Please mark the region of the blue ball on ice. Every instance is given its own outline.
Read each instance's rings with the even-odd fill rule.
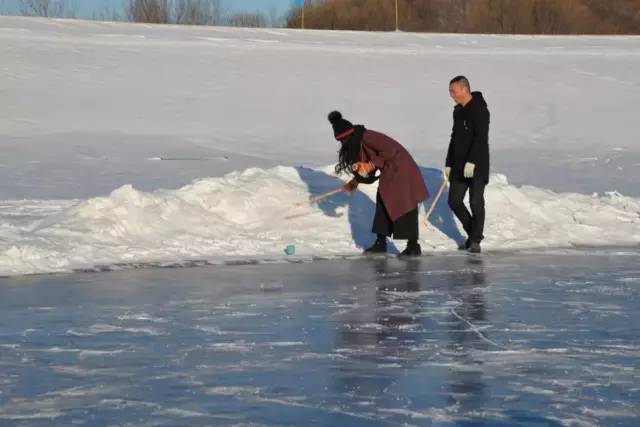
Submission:
[[[296,249],[295,245],[288,245],[285,250],[285,253],[288,255],[294,255],[296,250]]]

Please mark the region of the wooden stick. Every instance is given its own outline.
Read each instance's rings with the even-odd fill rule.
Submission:
[[[314,203],[327,198],[343,191],[343,187],[312,197],[307,200],[295,204],[289,209],[291,209],[305,205],[310,205]],[[292,219],[298,217],[307,215],[308,213],[301,214],[289,214],[283,218],[287,220]]]
[[[312,197],[307,200],[301,202],[295,203],[294,207],[303,205],[308,204],[312,204],[319,201],[334,195],[344,190],[341,186],[340,188]]]
[[[445,172],[443,172],[443,181],[440,187],[438,192],[434,198],[429,209],[426,214],[425,223],[426,226],[429,226],[429,219],[439,200],[442,194],[448,183],[448,177],[447,177]]]

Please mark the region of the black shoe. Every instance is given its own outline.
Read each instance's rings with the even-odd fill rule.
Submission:
[[[481,253],[481,247],[479,242],[472,242],[469,247],[468,251],[471,253]]]
[[[399,258],[418,257],[422,255],[421,249],[421,246],[416,242],[409,242],[405,250],[399,254]]]
[[[377,254],[382,254],[387,252],[387,244],[386,240],[387,239],[383,240],[378,239],[373,245],[364,251],[365,256],[366,255]]]
[[[459,245],[458,248],[458,250],[469,250],[471,243],[470,239],[467,239],[464,243]]]

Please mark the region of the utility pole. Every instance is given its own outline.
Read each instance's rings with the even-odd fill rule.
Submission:
[[[396,25],[396,31],[399,31],[399,16],[398,1],[400,0],[395,0],[395,7]]]

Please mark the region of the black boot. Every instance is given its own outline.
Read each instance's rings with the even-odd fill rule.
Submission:
[[[459,245],[458,248],[458,250],[469,250],[469,249],[471,245],[471,240],[469,239],[467,239],[464,243]]]
[[[365,250],[363,253],[367,255],[372,254],[382,254],[387,252],[387,243],[386,236],[382,235],[378,235],[377,239],[373,245]]]
[[[408,257],[417,257],[422,255],[421,248],[420,244],[415,240],[409,240],[407,244],[407,246],[405,250],[399,254],[399,257],[403,258]]]
[[[468,251],[471,253],[481,253],[481,247],[479,242],[472,242],[469,247]]]

